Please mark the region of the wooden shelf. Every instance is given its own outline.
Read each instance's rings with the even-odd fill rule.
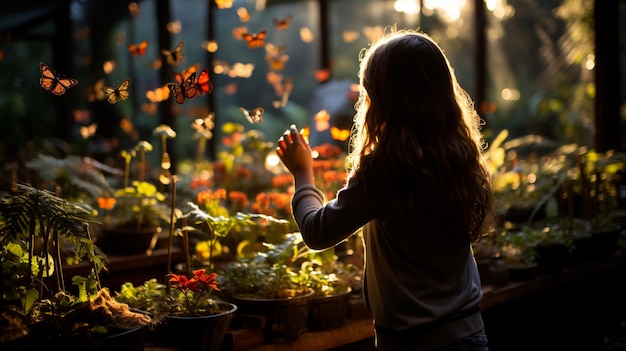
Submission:
[[[615,281],[614,276],[624,277],[626,270],[626,252],[620,251],[614,255],[602,260],[588,262],[582,265],[566,268],[557,274],[541,275],[532,280],[520,282],[511,282],[503,286],[483,286],[484,297],[481,306],[484,312],[484,316],[489,317],[499,325],[505,322],[510,323],[510,308],[524,301],[529,301],[530,306],[548,306],[561,308],[562,312],[571,306],[562,306],[560,294],[573,295],[574,291],[579,292],[589,285],[600,287],[605,291],[605,284],[598,282]],[[228,331],[222,351],[246,351],[250,350],[267,351],[293,350],[304,351],[315,351],[339,349],[344,350],[363,350],[363,346],[355,346],[374,337],[373,323],[361,300],[351,303],[351,314],[344,327],[334,330],[305,333],[297,342],[289,344],[270,344],[264,342],[261,328],[262,322],[248,321],[242,329],[232,329]],[[167,249],[157,249],[150,256],[142,255],[108,257],[107,264],[109,272],[103,275],[103,285],[113,288],[121,282],[134,281],[141,284],[146,278],[159,276],[165,274],[167,258]],[[72,274],[84,274],[90,267],[79,265],[64,267],[66,277],[70,278]],[[594,321],[586,317],[572,322],[590,330]],[[173,265],[183,261],[182,251],[178,248],[173,255]],[[508,335],[498,335],[502,330],[496,330],[492,336],[494,341],[511,339]],[[177,350],[148,345],[145,350],[150,351],[175,351]],[[559,323],[559,314],[552,313],[555,323]],[[546,294],[551,294],[550,301],[544,301]],[[507,344],[502,350],[510,350],[511,345]],[[528,307],[522,307],[519,311],[527,311]],[[543,336],[556,338],[556,334]],[[494,343],[494,350],[498,350],[498,345]],[[596,298],[592,303],[600,302]],[[539,310],[534,313],[544,313]]]

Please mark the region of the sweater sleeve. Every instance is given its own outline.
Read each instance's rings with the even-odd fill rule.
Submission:
[[[338,192],[336,198],[327,203],[322,192],[314,186],[309,184],[299,186],[296,190],[292,200],[292,209],[294,218],[305,242],[311,249],[324,249],[336,245],[351,235],[373,218],[373,212],[364,192],[359,186],[357,182],[350,181],[347,185]]]

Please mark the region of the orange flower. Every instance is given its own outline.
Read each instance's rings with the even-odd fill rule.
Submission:
[[[205,188],[209,188],[212,186],[211,181],[210,179],[196,178],[192,180],[190,184],[190,188],[193,190],[195,190],[199,189],[203,187]]]
[[[218,275],[214,272],[208,275],[206,273],[205,269],[199,269],[193,271],[194,277],[191,279],[195,279],[200,284],[202,289],[210,288],[220,292],[217,283],[216,279]]]
[[[238,211],[243,211],[243,209],[247,207],[249,203],[249,200],[247,196],[244,192],[236,191],[232,191],[228,193],[228,197],[231,202],[232,206]]]
[[[178,275],[170,272],[169,277],[169,281],[173,288],[177,289],[184,293],[189,291],[194,292],[200,292],[200,289],[198,287],[198,280],[195,276],[190,279],[184,275]]]
[[[293,182],[293,178],[291,174],[289,173],[284,173],[286,174],[281,174],[277,175],[272,178],[272,184],[274,188],[277,188],[291,185]]]

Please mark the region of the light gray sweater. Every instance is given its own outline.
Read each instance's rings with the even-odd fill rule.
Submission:
[[[365,254],[364,294],[366,303],[374,319],[377,347],[382,350],[431,350],[445,345],[480,331],[484,328],[479,306],[482,296],[480,280],[476,264],[469,244],[456,248],[438,235],[426,235],[420,227],[419,213],[415,217],[414,226],[408,230],[396,225],[402,221],[389,205],[373,202],[354,176],[347,185],[337,193],[336,198],[326,203],[323,193],[311,185],[304,185],[297,188],[292,201],[293,214],[306,244],[313,249],[322,249],[336,245],[363,227]]]

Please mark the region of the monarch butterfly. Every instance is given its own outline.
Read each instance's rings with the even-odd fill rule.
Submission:
[[[176,73],[174,75],[178,82],[180,83],[186,79],[189,75],[197,72],[200,67],[200,63],[197,63],[193,65],[186,69],[182,70],[180,74]]]
[[[131,78],[127,78],[119,87],[115,88],[108,86],[103,86],[103,90],[106,96],[107,101],[111,104],[115,104],[119,101],[125,101],[129,96],[129,87],[131,83]]]
[[[240,110],[244,115],[248,121],[252,124],[262,123],[263,121],[263,117],[264,109],[261,107],[256,108],[250,111],[240,106]]]
[[[341,129],[337,127],[333,126],[331,128],[330,126],[330,131],[331,137],[335,140],[339,141],[343,141],[347,140],[350,135],[350,130],[348,129]]]
[[[62,95],[70,88],[78,84],[78,80],[73,78],[61,78],[54,72],[50,69],[48,65],[43,62],[39,62],[41,76],[40,80],[40,84],[44,89],[49,90],[52,94],[57,95]]]
[[[287,16],[286,18],[282,19],[273,19],[273,22],[277,30],[284,30],[289,28],[291,21],[291,16]]]
[[[212,92],[212,84],[209,80],[209,75],[208,70],[206,67],[205,69],[201,71],[195,83],[195,85],[197,89],[199,94],[201,95]]]
[[[145,54],[147,53],[147,49],[149,42],[148,40],[145,40],[138,44],[129,44],[128,46],[128,50],[133,57],[146,55]]]
[[[265,29],[257,34],[251,33],[246,33],[242,34],[243,39],[246,40],[249,49],[250,48],[251,49],[263,47],[265,44],[265,39],[267,32]]]
[[[184,41],[180,41],[176,46],[173,51],[170,51],[166,49],[161,49],[161,52],[164,57],[165,58],[167,63],[173,66],[180,64],[183,61],[184,57],[182,50],[184,46]]]
[[[186,99],[190,99],[194,98],[198,94],[198,90],[195,84],[196,72],[189,74],[183,81],[182,75],[176,75],[177,83],[172,82],[167,84],[171,94],[173,94],[176,102],[181,105]]]

